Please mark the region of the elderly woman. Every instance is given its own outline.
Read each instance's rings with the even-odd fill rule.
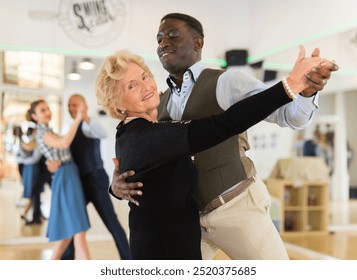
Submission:
[[[129,202],[130,209],[129,218],[131,252],[134,259],[201,259],[200,242],[201,233],[197,206],[190,193],[195,182],[196,174],[191,155],[215,145],[234,135],[242,132],[262,120],[279,107],[291,101],[295,94],[307,88],[304,75],[325,60],[315,57],[306,59],[302,50],[289,76],[269,89],[235,104],[222,114],[198,120],[175,122],[157,122],[157,110],[160,100],[158,90],[152,74],[147,66],[139,56],[124,50],[106,58],[98,74],[96,84],[96,93],[98,101],[111,116],[122,121],[117,125],[116,142],[116,157],[120,162],[121,171],[136,169],[136,175],[129,179],[133,182],[142,181],[144,196],[137,196],[141,207]]]

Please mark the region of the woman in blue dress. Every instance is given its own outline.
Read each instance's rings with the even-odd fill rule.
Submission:
[[[52,192],[51,197],[51,206],[48,224],[47,236],[50,242],[55,241],[59,241],[56,245],[51,259],[60,259],[63,253],[72,239],[74,239],[74,245],[76,249],[78,259],[90,259],[89,251],[86,240],[86,232],[90,227],[85,200],[77,168],[72,159],[69,147],[74,137],[78,127],[82,119],[81,109],[67,134],[63,136],[56,135],[49,126],[51,119],[51,112],[47,103],[43,100],[37,100],[31,104],[28,115],[37,125],[36,141],[41,152],[50,163],[58,162],[59,167],[55,172],[52,179],[51,188]]]

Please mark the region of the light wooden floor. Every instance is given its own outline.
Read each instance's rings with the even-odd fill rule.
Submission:
[[[47,224],[45,221],[42,225],[30,226],[25,226],[23,222],[20,218],[23,208],[18,205],[21,195],[22,187],[14,181],[8,181],[4,180],[0,186],[0,260],[40,260],[49,259],[52,253],[53,243],[49,243],[45,237]],[[348,205],[334,203],[330,206],[331,210],[331,215],[330,219],[333,224],[330,228],[330,233],[322,236],[310,236],[290,238],[284,240],[291,259],[303,259],[307,260],[312,259],[338,259],[353,260],[357,259],[357,200],[350,200]],[[119,258],[116,248],[113,241],[93,207],[89,204],[88,208],[91,224],[91,228],[88,234],[88,239],[90,251],[93,259],[102,260],[115,260]],[[126,202],[114,200],[114,205],[120,221],[128,233],[127,220],[128,209]],[[48,212],[50,192],[48,189],[43,195],[43,210]],[[229,259],[222,252],[218,252],[215,259]]]

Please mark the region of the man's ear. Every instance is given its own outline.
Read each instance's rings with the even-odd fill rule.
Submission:
[[[198,35],[199,36],[197,36],[194,38],[195,50],[202,50],[204,43],[204,39],[203,37]]]

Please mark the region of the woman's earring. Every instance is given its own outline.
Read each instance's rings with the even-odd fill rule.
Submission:
[[[117,108],[115,109],[118,114],[126,115],[126,110]]]

